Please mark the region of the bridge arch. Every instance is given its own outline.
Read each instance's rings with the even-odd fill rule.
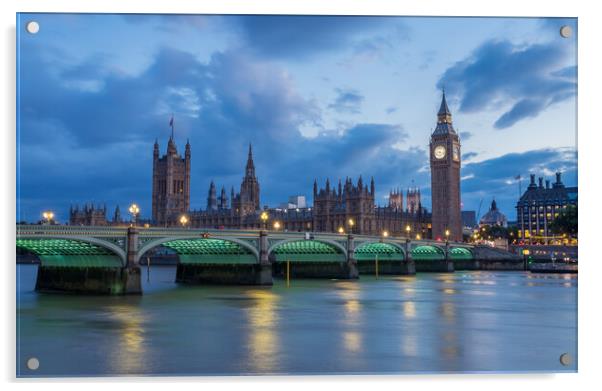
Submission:
[[[470,260],[474,259],[474,256],[471,250],[465,247],[454,247],[449,250],[451,260]]]
[[[325,239],[304,239],[295,238],[279,241],[271,245],[268,249],[268,257],[272,257],[276,262],[289,260],[298,262],[307,261],[318,259],[322,261],[343,262],[347,260],[347,249],[341,244],[331,240]]]
[[[217,242],[223,242],[236,244],[245,252],[246,252],[253,257],[253,263],[259,263],[259,251],[249,243],[242,240],[230,237],[215,237],[205,238],[197,236],[192,236],[188,235],[186,236],[164,237],[150,241],[144,244],[138,251],[135,258],[135,262],[139,264],[139,261],[146,252],[160,245],[164,245],[171,242],[175,244],[171,246],[166,246],[175,250],[182,259],[182,250],[190,245],[201,244],[199,241],[206,241],[202,244],[213,244]],[[242,263],[251,263],[251,258],[245,257]],[[231,253],[233,249],[229,247],[229,252]],[[236,254],[228,254],[232,256]],[[246,254],[238,254],[242,256]],[[239,261],[241,260],[239,256]]]
[[[437,246],[433,245],[420,245],[412,248],[412,258],[417,261],[445,260],[445,250]]]
[[[378,259],[383,261],[388,260],[401,261],[406,259],[405,249],[400,244],[390,241],[377,241],[361,242],[354,250],[355,259],[359,261],[369,260],[373,261],[378,254]]]
[[[40,261],[43,266],[72,267],[123,267],[126,263],[126,253],[124,249],[113,243],[92,237],[66,236],[55,236],[33,237],[26,236],[24,237],[18,237],[16,241],[16,247],[24,249],[37,255]]]

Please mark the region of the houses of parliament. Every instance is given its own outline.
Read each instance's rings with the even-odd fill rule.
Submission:
[[[376,183],[372,177],[366,184],[361,176],[354,181],[349,177],[332,184],[328,178],[322,187],[314,180],[313,189],[313,205],[276,208],[261,208],[260,185],[255,168],[252,146],[249,145],[244,174],[238,192],[232,187],[228,193],[223,185],[218,193],[216,185],[212,180],[207,191],[206,208],[202,210],[190,210],[191,145],[187,141],[183,157],[179,154],[172,134],[168,141],[166,154],[161,157],[158,141],[154,143],[152,186],[152,218],[149,225],[167,227],[182,226],[181,216],[187,216],[186,225],[195,228],[228,229],[256,229],[265,228],[292,231],[331,232],[380,235],[385,231],[392,235],[406,235],[409,226],[411,234],[425,238],[462,240],[460,205],[460,140],[452,124],[450,112],[443,92],[435,130],[431,135],[429,151],[430,155],[432,202],[432,212],[428,212],[421,202],[420,189],[410,188],[404,194],[400,189],[390,191],[387,206],[378,206],[375,202]],[[108,225],[121,223],[121,215],[117,207],[112,223],[106,220],[106,207],[85,206],[84,208],[72,208],[70,224]],[[267,213],[268,221],[260,219],[263,212]]]

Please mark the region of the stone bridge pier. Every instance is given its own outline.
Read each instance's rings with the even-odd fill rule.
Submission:
[[[355,250],[354,237],[351,233],[347,237],[347,257],[346,268],[345,273],[349,279],[355,279],[359,278],[359,272],[356,259],[355,258]]]

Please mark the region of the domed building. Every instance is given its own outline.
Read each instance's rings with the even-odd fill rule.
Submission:
[[[507,219],[505,215],[498,209],[495,199],[492,200],[491,206],[488,212],[481,218],[480,223],[481,226],[485,225],[492,226],[498,226],[507,227]]]

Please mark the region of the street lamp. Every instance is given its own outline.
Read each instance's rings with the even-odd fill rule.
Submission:
[[[421,240],[421,236],[418,232],[418,234],[416,234],[416,240]]]
[[[268,227],[267,226],[267,221],[269,217],[268,213],[265,211],[264,211],[260,214],[260,218],[263,224],[264,228]]]
[[[355,223],[353,219],[351,218],[349,218],[348,221],[349,228],[349,232],[352,233],[353,231],[353,227]]]
[[[389,236],[389,232],[386,230],[382,232],[382,236],[385,238],[387,238]]]
[[[279,221],[275,221],[273,225],[273,227],[275,230],[279,230],[281,226],[281,225]]]
[[[140,210],[139,206],[135,203],[134,203],[130,205],[129,210],[130,214],[132,214],[132,219],[134,227],[136,224],[137,217],[140,212]]]
[[[446,242],[449,241],[450,231],[451,230],[447,229],[445,231]]]
[[[344,234],[344,229],[341,225],[338,229],[338,233],[340,234]]]
[[[51,211],[44,211],[42,214],[43,218],[46,220],[47,224],[51,224],[51,220],[52,221],[54,217],[54,213]]]
[[[407,224],[405,228],[406,232],[406,235],[409,239],[410,235],[411,228],[409,224],[408,225]]]
[[[187,216],[183,214],[181,216],[179,220],[183,228],[186,226],[189,221],[188,217]]]

